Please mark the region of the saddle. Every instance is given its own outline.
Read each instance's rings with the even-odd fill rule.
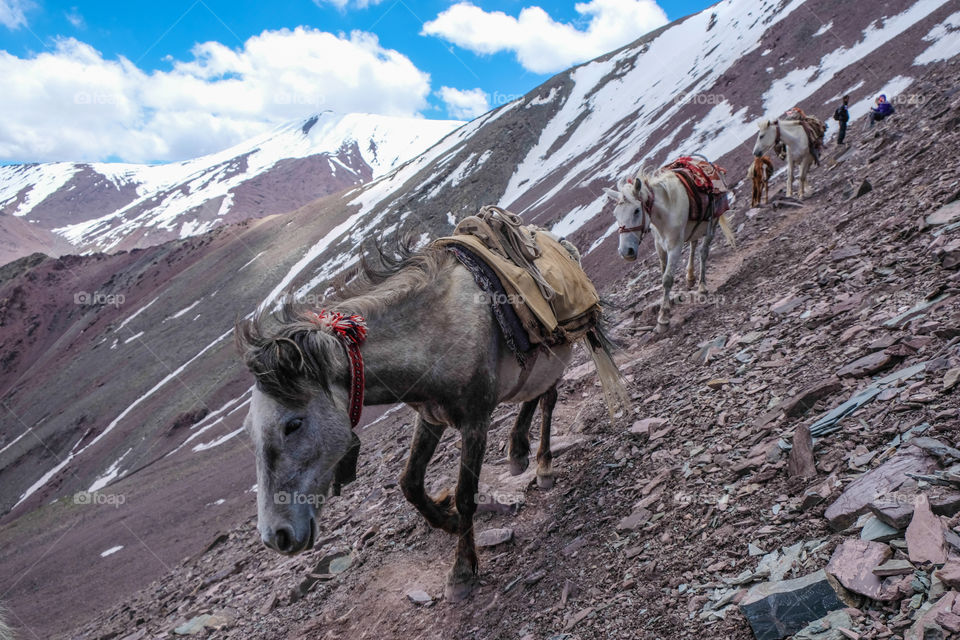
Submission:
[[[728,190],[723,175],[727,172],[722,168],[708,161],[688,156],[682,156],[662,168],[665,170],[671,170],[678,176],[687,192],[690,205],[689,219],[696,222],[703,222],[720,216],[729,209],[729,201]]]
[[[583,337],[596,323],[600,314],[599,295],[579,263],[579,254],[573,245],[536,226],[523,224],[519,216],[494,206],[485,206],[476,215],[465,218],[457,225],[453,235],[437,239],[435,243],[449,248],[474,276],[476,282],[489,298],[505,338],[522,364],[524,352],[539,344],[554,346],[573,342]],[[517,335],[519,326],[525,335]]]

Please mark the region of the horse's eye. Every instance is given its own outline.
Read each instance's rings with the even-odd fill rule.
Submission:
[[[303,420],[300,418],[294,418],[287,421],[284,426],[284,435],[288,436],[295,432],[302,426]]]
[[[640,208],[636,208],[634,214],[635,216],[639,216],[641,214],[641,210]]]

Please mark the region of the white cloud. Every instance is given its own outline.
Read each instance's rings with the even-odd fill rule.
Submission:
[[[34,5],[28,0],[0,0],[0,24],[12,30],[17,29],[28,24],[24,13]]]
[[[321,7],[326,4],[332,5],[341,10],[341,11],[350,8],[364,9],[370,6],[378,5],[384,0],[313,0],[314,4]]]
[[[70,11],[64,14],[67,20],[77,29],[86,29],[86,24],[85,20],[77,7],[73,6]]]
[[[596,57],[633,41],[646,33],[667,23],[666,13],[652,0],[592,0],[575,5],[576,12],[590,20],[585,31],[572,24],[554,21],[541,7],[533,6],[522,9],[516,18],[499,11],[488,12],[468,2],[458,2],[424,25],[422,34],[437,36],[480,55],[512,50],[524,68],[536,73],[555,72]]]
[[[449,116],[455,119],[462,119],[471,120],[487,112],[489,108],[486,92],[479,88],[464,90],[443,86],[437,93],[446,105]]]
[[[194,45],[191,60],[173,60],[171,70],[146,72],[124,58],[109,61],[89,45],[72,38],[58,40],[54,50],[23,59],[0,50],[0,77],[4,77],[4,96],[0,103],[0,161],[95,160],[118,157],[128,161],[178,160],[217,151],[275,126],[328,108],[339,113],[362,112],[411,117],[426,107],[430,89],[430,77],[399,52],[381,47],[375,35],[359,31],[338,35],[298,26],[295,30],[266,31],[250,38],[237,50],[212,41]]]

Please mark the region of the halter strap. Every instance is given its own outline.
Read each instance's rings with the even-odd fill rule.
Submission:
[[[359,315],[346,316],[339,312],[329,312],[325,309],[318,312],[313,312],[311,320],[319,326],[329,328],[341,341],[345,347],[350,365],[349,404],[348,413],[352,429],[358,424],[362,410],[365,385],[365,381],[363,360],[360,348],[365,339],[367,331],[365,319]]]
[[[641,241],[643,234],[649,229],[649,220],[655,201],[655,195],[652,189],[648,185],[648,197],[640,204],[644,215],[640,225],[632,227],[627,227],[621,224],[618,228],[618,233],[621,234],[639,231],[641,232]],[[633,183],[633,178],[626,181],[631,184]]]

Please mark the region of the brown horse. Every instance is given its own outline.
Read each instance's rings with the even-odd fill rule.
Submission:
[[[755,207],[759,206],[762,194],[765,205],[768,201],[768,193],[769,181],[773,174],[774,170],[772,162],[768,156],[764,155],[756,157],[749,167],[747,173],[747,179],[751,180],[752,186],[751,207]]]
[[[557,398],[556,386],[571,358],[572,344],[541,348],[522,368],[505,340],[486,297],[468,270],[446,249],[432,245],[418,253],[403,249],[398,256],[379,256],[383,267],[373,268],[363,260],[361,271],[322,318],[338,312],[366,323],[366,336],[362,343],[362,403],[367,405],[405,403],[418,412],[409,458],[399,482],[405,496],[433,526],[458,535],[455,563],[447,581],[447,598],[454,600],[465,598],[476,584],[478,563],[473,528],[479,480],[492,413],[500,402],[523,403],[510,437],[510,471],[520,474],[528,465],[530,423],[538,401],[544,413],[536,477],[542,486],[552,485],[553,473],[549,442],[551,413]],[[287,302],[275,315],[261,314],[237,324],[237,344],[257,382],[245,424],[255,446],[258,481],[258,527],[264,544],[282,553],[293,554],[312,547],[316,534],[316,516],[329,489],[353,478],[359,442],[351,427],[357,377],[351,347],[342,337],[352,326],[319,322],[317,313]],[[425,471],[447,426],[460,430],[462,446],[457,486],[453,496],[429,497],[425,491]],[[586,335],[604,386],[622,385],[609,357],[608,344],[597,324]]]

